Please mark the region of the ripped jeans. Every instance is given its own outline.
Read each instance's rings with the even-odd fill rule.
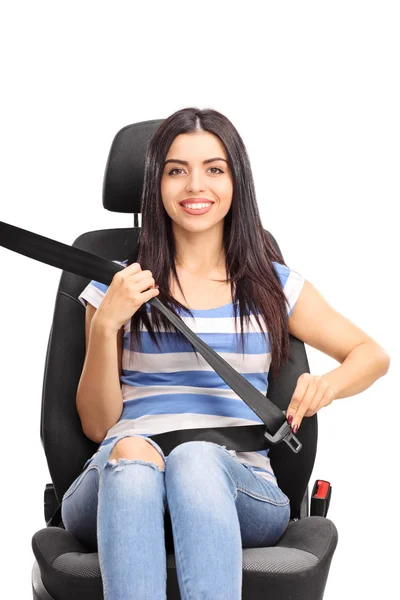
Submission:
[[[63,496],[61,514],[65,529],[70,532],[92,551],[98,554],[105,600],[165,600],[167,591],[167,571],[166,554],[174,552],[181,600],[240,600],[242,584],[242,548],[257,548],[275,545],[286,529],[290,520],[289,499],[277,485],[262,478],[253,467],[240,462],[233,451],[212,442],[194,441],[180,444],[166,457],[158,444],[149,438],[144,438],[155,447],[164,459],[164,470],[154,463],[136,459],[130,460],[122,458],[110,461],[109,457],[116,443],[128,435],[120,435],[102,447],[86,462],[82,471]]]

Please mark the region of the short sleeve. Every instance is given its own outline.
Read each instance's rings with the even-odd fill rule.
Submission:
[[[289,318],[295,306],[305,282],[305,278],[299,273],[282,264],[272,261],[276,271],[279,276],[280,281],[288,303],[288,316]]]
[[[109,286],[105,284],[98,282],[92,279],[89,284],[85,287],[78,297],[78,300],[86,307],[88,302],[94,306],[96,310],[101,303],[107,291]],[[120,262],[122,261],[115,260],[111,261],[126,267],[128,260],[127,260]]]

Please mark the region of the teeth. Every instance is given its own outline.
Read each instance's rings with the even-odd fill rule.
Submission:
[[[192,209],[199,209],[207,207],[211,205],[211,203],[198,203],[194,204],[183,204],[184,207]]]

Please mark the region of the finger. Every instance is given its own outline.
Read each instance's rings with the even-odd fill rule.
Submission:
[[[293,423],[295,416],[303,398],[306,392],[309,382],[308,378],[302,374],[298,379],[296,387],[286,413],[286,417],[290,425]]]
[[[124,271],[128,273],[133,271],[137,271],[141,270],[140,264],[136,262],[129,265],[127,265],[124,269]]]
[[[308,383],[306,391],[302,399],[300,404],[297,409],[292,422],[291,426],[294,433],[298,431],[304,416],[307,411],[312,404],[316,394],[318,393],[319,383],[312,375],[312,378],[309,378],[307,383]]]
[[[325,384],[320,381],[313,399],[304,416],[312,416],[317,413],[319,409],[325,405],[326,394],[327,390]]]
[[[139,263],[132,263],[132,264],[125,267],[116,273],[115,276],[122,279],[126,279],[133,274],[139,273],[141,270]]]

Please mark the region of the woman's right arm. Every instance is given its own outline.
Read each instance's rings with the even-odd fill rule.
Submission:
[[[85,325],[86,337],[86,354],[83,368],[76,395],[76,405],[83,431],[88,438],[97,443],[103,441],[107,432],[119,419],[123,409],[123,399],[120,381],[120,376],[122,372],[123,326],[118,332],[96,317],[96,308],[88,302],[86,309]]]
[[[120,381],[122,370],[122,352],[124,325],[141,306],[159,294],[150,270],[142,270],[139,263],[133,263],[115,274],[109,287],[97,309],[88,302],[86,308],[86,356],[77,392],[76,403],[77,409],[85,435],[97,443],[103,441],[109,429],[118,422],[123,410],[123,399]]]

